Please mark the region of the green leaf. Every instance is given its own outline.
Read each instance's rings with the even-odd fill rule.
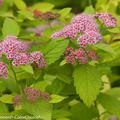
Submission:
[[[65,86],[65,83],[59,80],[60,79],[55,79],[49,87],[48,85],[47,91],[50,91],[50,93],[57,94],[58,94],[62,91]]]
[[[68,111],[60,109],[61,110],[54,110],[52,114],[52,118],[61,118],[71,116],[71,113]]]
[[[59,119],[55,119],[58,120],[71,120],[68,118],[57,118]]]
[[[34,73],[32,66],[28,64],[29,65],[21,66],[20,67],[21,69],[31,74],[35,74]]]
[[[14,0],[14,2],[17,8],[21,10],[25,10],[26,6],[25,2],[22,0]]]
[[[70,12],[72,8],[63,8],[63,9],[59,11],[60,16],[61,14],[60,18],[62,18],[62,19],[66,17]]]
[[[120,28],[116,27],[114,28],[109,28],[108,31],[112,33],[120,33]]]
[[[115,50],[114,52],[113,48],[106,44],[102,43],[97,43],[99,44],[95,44],[94,46],[106,52],[110,53],[115,54]]]
[[[7,18],[6,18],[3,25],[2,32],[4,37],[8,35],[13,35],[18,36],[20,29],[18,25],[13,19]]]
[[[34,16],[33,18],[34,14],[33,13],[28,11],[22,10],[17,12],[19,13],[19,14],[26,18],[30,20],[34,20]]]
[[[57,69],[57,72],[56,77],[60,80],[68,84],[70,84],[72,81],[73,80],[72,75],[73,70],[71,69],[73,69],[72,66],[71,66],[67,64],[66,64],[62,66]],[[65,72],[66,71],[68,72]]]
[[[7,105],[1,102],[0,103],[0,114],[3,113],[1,114],[5,113],[8,113],[8,109]]]
[[[35,116],[40,116],[40,119],[49,120],[51,120],[52,112],[52,104],[48,103],[49,102],[42,100],[44,99],[40,99],[40,100],[36,102],[32,102],[24,101],[22,103],[22,107],[26,112]]]
[[[84,65],[78,65],[75,69],[73,74],[74,80],[74,84],[76,88],[76,90],[80,97],[83,101],[85,104],[89,106],[93,104],[93,103],[96,99],[96,98],[99,93],[101,86],[101,76],[98,70],[94,67],[90,65],[86,65],[88,64]]]
[[[69,41],[65,39],[66,40],[56,41],[54,40],[50,41],[44,49],[43,51],[44,57],[47,62],[47,65],[49,65],[53,63],[58,60],[67,47],[69,42]]]
[[[51,95],[52,99],[48,102],[53,103],[58,103],[64,100],[66,97],[65,97],[58,95],[53,94]]]
[[[114,87],[116,88],[112,88],[106,91],[106,94],[110,95],[114,97],[115,97],[115,98],[120,100],[120,87]]]
[[[54,9],[54,5],[50,3],[44,2],[40,2],[35,4],[31,7],[29,8],[32,10],[37,9],[43,12],[50,11],[53,7]]]
[[[120,101],[118,100],[114,97],[110,95],[104,94],[100,94],[98,98],[98,100],[107,111],[112,114],[118,117],[119,119],[120,117]]]
[[[48,74],[45,74],[44,76],[44,80],[48,83],[47,84],[51,85],[52,83],[56,78],[56,76]]]
[[[67,63],[66,60],[63,60],[60,64],[60,66],[62,66],[66,64]]]
[[[13,100],[13,96],[8,94],[3,95],[1,98],[0,96],[0,101],[4,103],[13,104],[12,98]]]
[[[84,12],[88,14],[94,14],[95,12],[95,8],[94,10],[93,6],[90,6],[86,7],[86,8]]]
[[[71,120],[93,120],[94,117],[95,119],[98,115],[98,112],[96,108],[92,106],[88,108],[89,107],[86,107],[83,103],[79,102],[81,103],[75,104],[76,105],[72,106],[71,110],[72,116],[71,115]]]
[[[45,90],[48,85],[46,81],[40,81],[32,85],[33,88],[39,89],[43,91],[45,91]]]
[[[6,88],[5,82],[0,80],[0,92],[3,92]]]
[[[5,84],[6,88],[12,92],[17,91],[15,92],[19,92],[19,89],[17,84],[14,78],[15,77],[12,77],[9,75],[8,79],[3,79]],[[9,73],[10,75],[10,70]]]

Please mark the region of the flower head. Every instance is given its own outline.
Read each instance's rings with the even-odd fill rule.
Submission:
[[[19,95],[17,95],[13,97],[13,101],[15,106],[19,106],[22,99],[22,96],[18,94]]]
[[[113,15],[108,12],[104,12],[106,13],[95,13],[94,17],[95,16],[96,17],[100,17],[101,19],[102,20],[103,20],[105,25],[108,27],[113,26],[111,27],[115,27],[117,25],[116,20],[117,19],[113,16],[111,16]]]
[[[39,51],[34,52],[30,53],[25,51],[29,48],[30,44],[31,43],[27,41],[27,43],[25,40],[25,42],[18,40],[19,39],[15,36],[7,36],[3,42],[1,43],[0,44],[0,55],[2,55],[2,53],[5,53],[8,59],[11,60],[12,60],[12,64],[17,67],[18,66],[20,65],[18,64],[24,64],[24,65],[35,62],[36,63],[37,63],[39,67],[45,66],[46,64],[46,63],[41,52]]]
[[[3,63],[5,62],[0,61],[0,77],[4,76],[4,78],[8,78],[8,75],[7,64]]]
[[[98,56],[94,50],[90,49],[87,50],[87,53],[83,48],[79,48],[74,51],[72,47],[69,48],[68,47],[64,53],[65,59],[67,63],[75,64],[77,62],[80,64],[87,64],[88,62],[89,57],[91,60],[97,61],[99,57]]]
[[[34,51],[36,52],[32,52],[30,55],[29,60],[32,64],[34,62],[38,64],[39,67],[45,66],[46,64],[45,59],[44,61],[43,54],[39,51]]]
[[[4,41],[3,43],[2,41],[2,52],[4,52],[7,56],[8,59],[11,59],[16,57],[17,55],[18,57],[19,52],[23,52],[24,50],[24,44],[20,41],[18,40],[16,36],[7,36]]]
[[[99,32],[98,27],[93,15],[83,13],[81,14],[80,14],[72,18],[71,22],[72,23],[66,26],[61,30],[52,34],[51,37],[52,38],[61,37],[63,36],[71,39],[75,39],[77,37],[77,33],[79,34],[78,41],[77,39],[78,43],[79,44],[83,47],[86,47],[87,44],[93,44],[101,40],[102,38],[100,33]]]

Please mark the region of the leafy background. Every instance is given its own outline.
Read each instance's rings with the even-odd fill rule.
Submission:
[[[33,116],[40,115],[42,120],[102,120],[106,120],[110,119],[114,116],[119,120],[120,120],[120,21],[120,0],[63,0],[4,0],[0,8],[0,39],[4,40],[5,36],[9,34],[15,35],[24,40],[28,40],[31,42],[37,41],[38,42],[44,42],[44,45],[38,44],[33,44],[29,51],[33,51],[38,50],[42,51],[48,64],[44,70],[39,69],[35,70],[29,65],[25,66],[20,66],[18,69],[14,68],[17,73],[18,71],[17,77],[19,81],[23,88],[27,87],[23,84],[26,82],[27,86],[31,86],[34,88],[40,89],[43,91],[47,91],[51,94],[53,99],[48,102],[41,100],[36,103],[29,103],[24,101],[20,107],[15,107],[12,100],[13,96],[19,93],[19,89],[17,84],[10,69],[9,78],[7,79],[0,78],[0,114],[8,116],[13,115],[29,115]],[[61,56],[64,51],[69,45],[69,40],[61,38],[52,40],[49,38],[52,32],[50,28],[44,29],[45,38],[41,37],[36,37],[33,32],[29,32],[25,29],[29,27],[34,27],[41,24],[48,24],[48,21],[41,21],[34,18],[32,10],[38,9],[44,12],[49,11],[58,11],[61,15],[60,20],[64,23],[68,23],[73,16],[78,13],[84,12],[92,14],[96,11],[101,12],[108,11],[117,17],[118,23],[117,27],[111,29],[107,29],[100,25],[105,43],[99,43],[91,47],[96,50],[96,51],[101,57],[97,64],[93,63],[90,63],[86,65],[80,65],[76,67],[71,65],[66,64],[62,60]],[[53,31],[61,28],[64,26],[59,24],[59,25],[53,27]],[[8,62],[4,57],[2,61]],[[27,11],[26,8],[28,8],[32,11]],[[66,22],[64,18],[69,19]],[[111,38],[113,41],[111,44]],[[18,72],[22,70],[24,72]]]

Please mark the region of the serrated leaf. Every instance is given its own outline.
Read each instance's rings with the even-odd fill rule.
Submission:
[[[14,2],[17,8],[21,10],[25,10],[26,6],[25,2],[22,0],[14,0]]]
[[[102,43],[97,43],[99,44],[95,44],[94,46],[100,49],[109,53],[115,54],[115,52],[112,47],[106,44]]]
[[[89,6],[87,7],[86,7],[84,12],[88,14],[94,14],[95,12],[95,8],[94,10],[93,6]]]
[[[70,84],[71,83],[73,79],[72,80],[72,75],[73,69],[72,71],[72,66],[71,66],[67,64],[66,64],[62,66],[57,69],[56,77],[60,80],[68,84]],[[68,72],[65,72],[66,71]]]
[[[62,91],[65,86],[65,83],[57,79],[55,79],[49,87],[48,85],[47,91],[50,91],[50,93],[57,94],[58,94]]]
[[[114,28],[109,28],[108,31],[112,33],[120,33],[120,28],[116,27]]]
[[[98,100],[107,111],[112,114],[118,117],[119,119],[120,117],[120,101],[118,100],[114,97],[110,95],[104,94],[100,94],[98,98]]]
[[[84,65],[78,65],[75,69],[73,73],[74,80],[74,84],[76,88],[76,90],[80,97],[86,105],[91,106],[96,99],[96,98],[99,93],[101,86],[101,76],[98,70],[94,67],[90,65],[86,65],[88,64]]]
[[[63,9],[59,11],[60,16],[61,14],[60,18],[65,18],[70,12],[72,8],[63,8]]]
[[[48,83],[47,84],[51,85],[52,83],[56,78],[56,76],[55,75],[45,74],[44,76],[44,80]]]
[[[17,12],[19,13],[19,14],[26,18],[30,20],[34,20],[34,17],[32,16],[34,16],[32,12],[27,11],[23,10]]]
[[[52,41],[48,43],[46,47],[45,47],[43,51],[44,57],[47,63],[47,65],[49,65],[53,63],[58,60],[67,47],[69,42],[69,41],[65,39],[66,40],[56,41],[52,40]]]
[[[106,90],[106,94],[110,95],[120,100],[120,87],[114,87],[116,88],[112,88],[107,91]]]
[[[37,9],[43,12],[50,11],[53,7],[54,9],[54,5],[50,3],[44,2],[40,2],[35,4],[31,7],[29,8],[32,10]]]
[[[35,74],[34,73],[32,66],[28,64],[29,65],[21,66],[20,67],[21,69],[31,74]]]
[[[32,85],[33,88],[39,89],[43,91],[44,92],[46,87],[48,86],[47,82],[45,81],[40,81]]]
[[[61,96],[59,95],[53,94],[51,95],[52,99],[48,102],[53,103],[58,103],[64,100],[66,97]]]
[[[7,94],[3,95],[1,98],[0,96],[0,101],[4,103],[13,104],[13,99],[12,101],[13,97],[14,96]]]
[[[67,63],[66,60],[62,60],[64,61],[61,61],[60,66],[62,66],[66,64]]]
[[[1,80],[0,81],[0,92],[3,92],[6,88],[5,82]]]
[[[3,25],[2,32],[4,37],[8,35],[13,35],[18,36],[20,30],[19,26],[13,19],[7,18],[6,18]]]
[[[77,104],[76,103],[73,107],[72,105],[71,112],[72,114],[71,119],[72,120],[93,120],[94,117],[95,119],[98,115],[98,112],[96,108],[92,106],[90,107],[89,108],[82,103],[81,102]]]
[[[8,109],[7,105],[1,102],[0,103],[0,114],[3,113],[1,114],[5,113],[8,113]]]
[[[54,118],[61,118],[71,116],[71,113],[68,111],[64,110],[60,109],[62,110],[54,110],[52,116]]]
[[[22,109],[26,111],[26,112],[35,116],[40,116],[40,119],[49,120],[51,120],[52,112],[52,104],[48,103],[49,102],[42,100],[44,99],[41,99],[36,102],[32,102],[24,101],[22,103]]]

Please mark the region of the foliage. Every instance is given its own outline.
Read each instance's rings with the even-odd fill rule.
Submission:
[[[89,0],[89,6],[87,0],[82,1],[78,0],[73,1],[63,0],[65,1],[51,0],[41,0],[39,1],[35,0],[30,2],[29,0],[2,0],[0,7],[0,48],[0,115],[14,116],[26,116],[35,117],[40,116],[39,120],[106,120],[113,115],[120,120],[120,46],[120,27],[119,17],[120,0]],[[92,28],[84,21],[84,28],[89,27],[88,31],[83,30],[75,32],[71,27],[76,12],[79,13],[83,13],[91,18],[86,22],[90,22],[93,24]],[[81,40],[81,35],[86,35],[86,31],[93,32],[83,39],[83,44],[86,39],[85,47],[82,43],[78,44],[77,39]],[[104,16],[106,11],[110,13],[106,13],[110,17],[107,21]],[[90,38],[96,40],[93,42],[89,42],[89,36],[92,34],[93,36]],[[107,24],[106,21],[109,22],[111,19],[113,23]],[[65,24],[70,27],[65,28]],[[95,39],[93,35],[98,35]],[[26,60],[28,61],[23,61],[26,56]],[[11,48],[14,52],[12,54]],[[5,50],[2,49],[6,46]],[[8,49],[8,52],[4,51]],[[95,30],[90,30],[95,28]],[[115,19],[116,25],[114,22]]]

